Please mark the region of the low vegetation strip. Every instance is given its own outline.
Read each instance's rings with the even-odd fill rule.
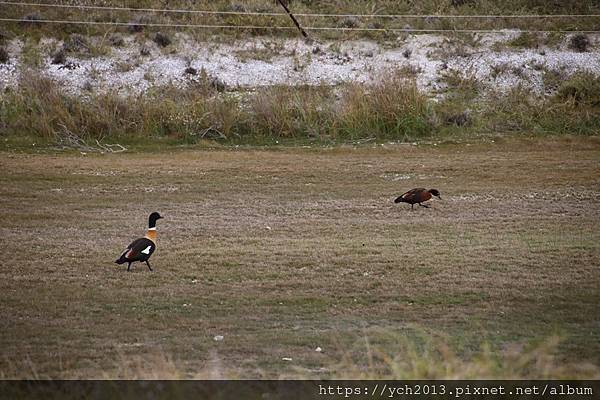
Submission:
[[[77,140],[162,141],[191,144],[211,139],[232,143],[272,143],[277,140],[295,139],[304,142],[328,143],[369,140],[413,141],[424,138],[447,139],[467,138],[471,136],[512,134],[567,135],[597,135],[600,124],[600,78],[587,74],[578,74],[566,81],[556,83],[555,95],[541,98],[519,87],[507,93],[489,93],[481,95],[477,80],[451,76],[447,78],[448,91],[440,101],[434,101],[418,90],[413,81],[399,73],[374,84],[348,84],[337,86],[296,87],[278,86],[259,89],[255,91],[225,92],[204,73],[199,80],[185,88],[171,86],[154,88],[146,95],[121,95],[114,93],[79,95],[68,94],[53,80],[30,71],[22,76],[18,88],[7,90],[0,99],[0,135],[8,137],[30,136],[52,143],[64,143],[66,138]]]
[[[242,150],[167,150],[151,153],[87,154],[36,154],[0,153],[0,200],[6,217],[0,227],[2,266],[0,273],[0,374],[5,378],[205,377],[274,378],[284,377],[395,378],[551,378],[598,377],[599,336],[599,176],[600,145],[596,137],[500,139],[488,143],[421,145],[399,144],[344,146],[320,149]],[[152,257],[153,273],[143,264],[129,272],[113,263],[124,245],[144,229],[150,211],[161,212],[157,250]],[[393,203],[394,198],[412,187],[434,187],[440,190],[442,200],[433,199],[430,209]]]

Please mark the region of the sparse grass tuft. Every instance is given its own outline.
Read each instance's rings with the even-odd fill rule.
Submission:
[[[283,50],[283,45],[278,42],[267,42],[263,47],[257,48],[257,47],[249,49],[235,51],[236,58],[242,62],[245,62],[249,60],[258,60],[268,62],[272,60],[276,56],[282,54]]]
[[[41,50],[37,44],[32,40],[27,40],[24,44],[21,52],[20,59],[21,63],[26,67],[36,69],[41,67],[43,63],[43,55]]]
[[[455,99],[462,102],[474,100],[481,92],[482,85],[475,76],[461,73],[463,72],[456,70],[448,70],[443,76],[442,81],[446,86],[448,93],[448,97]]]
[[[374,333],[374,337],[367,337],[355,344],[356,349],[347,353],[339,364],[333,367],[332,375],[337,379],[374,379],[397,380],[442,379],[561,379],[586,378],[591,379],[600,376],[600,369],[592,364],[566,364],[558,358],[560,339],[556,336],[528,344],[511,343],[506,345],[505,351],[494,351],[489,344],[481,344],[478,350],[469,352],[469,356],[461,355],[440,335],[422,333],[400,335],[384,331]],[[373,344],[374,340],[380,344]]]
[[[544,88],[547,93],[555,93],[561,85],[566,80],[566,75],[564,71],[555,69],[548,69],[543,72],[542,78],[544,84]]]
[[[539,47],[540,41],[541,40],[538,34],[534,33],[523,32],[517,37],[508,42],[507,44],[512,47],[525,48],[535,48]]]

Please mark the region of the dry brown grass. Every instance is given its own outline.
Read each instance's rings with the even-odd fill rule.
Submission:
[[[460,140],[484,135],[491,136],[507,134],[568,135],[597,135],[600,124],[600,78],[587,74],[576,74],[570,77],[547,74],[545,84],[554,94],[543,99],[524,88],[516,88],[507,93],[485,90],[474,77],[465,78],[455,73],[449,73],[444,78],[447,88],[444,101],[434,102],[401,70],[391,70],[386,78],[375,84],[345,84],[337,87],[325,86],[275,86],[262,88],[255,91],[224,92],[222,83],[201,69],[196,80],[189,82],[185,88],[168,85],[155,86],[144,95],[120,95],[116,92],[90,93],[83,97],[67,93],[57,81],[31,70],[22,72],[17,90],[8,90],[0,100],[0,135],[9,139],[0,145],[8,145],[9,141],[31,142],[35,140],[52,141],[62,144],[70,138],[150,145],[198,143],[210,129],[218,133],[220,143],[239,144],[270,144],[279,140],[295,143],[344,143],[356,141],[389,140],[407,142],[428,138]]]
[[[419,376],[418,354],[398,375],[388,369],[385,357],[366,357],[365,337],[390,360],[404,352],[393,350],[398,338],[412,340],[420,350],[419,332],[435,336],[442,332],[452,357],[440,358],[455,366],[479,353],[484,341],[495,356],[556,334],[564,339],[557,348],[557,361],[577,364],[600,363],[599,222],[600,144],[596,138],[549,138],[470,145],[346,147],[326,149],[183,151],[105,155],[0,153],[0,196],[3,212],[0,281],[0,376],[5,377],[212,377],[347,376],[346,362],[367,368],[374,361],[373,376]],[[144,231],[148,212],[160,210],[158,250],[153,257],[154,274],[137,265],[130,274],[112,263],[124,245]],[[443,197],[428,209],[410,209],[391,203],[395,195],[418,186],[439,188]],[[512,375],[544,376],[534,362],[526,374],[517,368]],[[565,376],[585,376],[576,369],[568,369]],[[516,369],[510,358],[502,365]],[[214,335],[224,335],[224,341],[213,341]],[[495,376],[512,376],[504,369]]]

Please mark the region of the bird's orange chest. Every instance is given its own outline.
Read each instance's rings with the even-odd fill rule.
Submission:
[[[156,229],[149,229],[146,234],[145,237],[150,240],[156,243],[157,233]]]

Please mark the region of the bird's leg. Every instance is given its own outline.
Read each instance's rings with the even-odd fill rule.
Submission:
[[[131,265],[133,263],[129,262],[128,265],[127,270],[129,273]]]
[[[426,205],[419,203],[420,206],[427,208],[430,208],[428,207],[430,206]]]
[[[415,209],[414,208],[414,204],[411,204],[411,210]]]
[[[145,261],[150,271],[154,271],[153,270],[150,265],[147,259],[146,261]]]

